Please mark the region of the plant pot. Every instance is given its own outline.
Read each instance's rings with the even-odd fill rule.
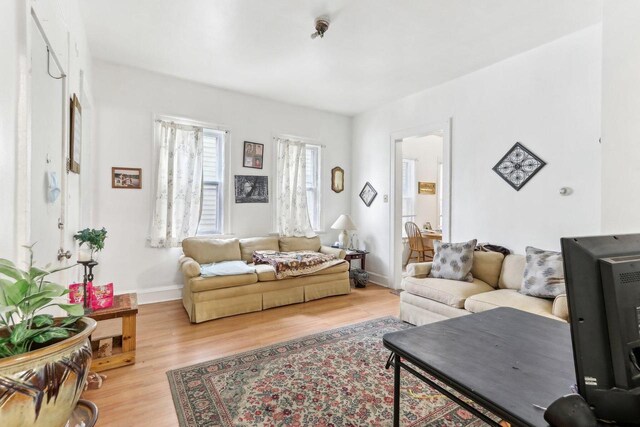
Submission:
[[[97,251],[94,250],[84,246],[80,246],[78,250],[78,261],[96,261],[97,255]]]
[[[69,419],[83,390],[89,371],[92,355],[89,337],[97,325],[94,319],[82,318],[75,324],[82,329],[77,334],[39,349],[24,354],[0,359],[0,418],[3,427],[22,426],[20,427],[40,426],[63,427]]]

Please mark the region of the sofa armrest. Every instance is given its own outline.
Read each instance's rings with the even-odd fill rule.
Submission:
[[[200,268],[200,264],[193,259],[189,257],[185,256],[181,256],[179,260],[181,270],[185,276],[185,277],[190,278],[196,277],[200,276],[201,271]]]
[[[408,276],[413,277],[419,278],[423,278],[428,276],[431,270],[432,266],[432,262],[423,262],[419,263],[411,263],[406,266],[406,272]]]
[[[569,315],[567,299],[567,294],[562,294],[555,297],[552,308],[552,314],[557,317],[561,318],[568,322],[569,319]]]
[[[328,246],[321,246],[320,250],[320,254],[321,253],[328,255],[333,255],[337,258],[340,259],[344,259],[346,255],[346,251],[343,249],[330,247]]]

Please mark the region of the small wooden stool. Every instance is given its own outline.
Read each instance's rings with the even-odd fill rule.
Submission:
[[[97,310],[86,315],[98,322],[111,319],[122,318],[122,335],[116,335],[109,337],[113,339],[113,351],[111,355],[97,358],[94,357],[91,364],[91,371],[98,372],[123,366],[135,364],[136,340],[136,321],[138,310],[136,293],[114,295],[114,303],[112,307]],[[94,346],[101,339],[92,340],[92,346]]]

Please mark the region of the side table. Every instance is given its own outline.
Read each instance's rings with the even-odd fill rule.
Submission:
[[[366,255],[370,252],[366,251],[361,251],[347,250],[346,253],[345,260],[349,262],[350,266],[350,270],[351,268],[351,261],[356,259],[361,261],[361,270],[365,270]]]
[[[122,335],[117,335],[109,337],[113,339],[113,353],[109,356],[98,358],[93,358],[91,366],[91,370],[95,372],[99,372],[123,366],[135,364],[136,342],[136,319],[138,311],[137,298],[137,293],[114,295],[114,303],[112,307],[96,310],[86,315],[98,322],[111,319],[122,318]]]

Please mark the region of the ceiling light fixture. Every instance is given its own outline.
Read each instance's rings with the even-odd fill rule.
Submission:
[[[315,26],[316,32],[315,32],[311,35],[311,39],[314,39],[318,37],[323,38],[326,31],[328,30],[330,23],[329,19],[325,17],[318,17],[315,22]]]

